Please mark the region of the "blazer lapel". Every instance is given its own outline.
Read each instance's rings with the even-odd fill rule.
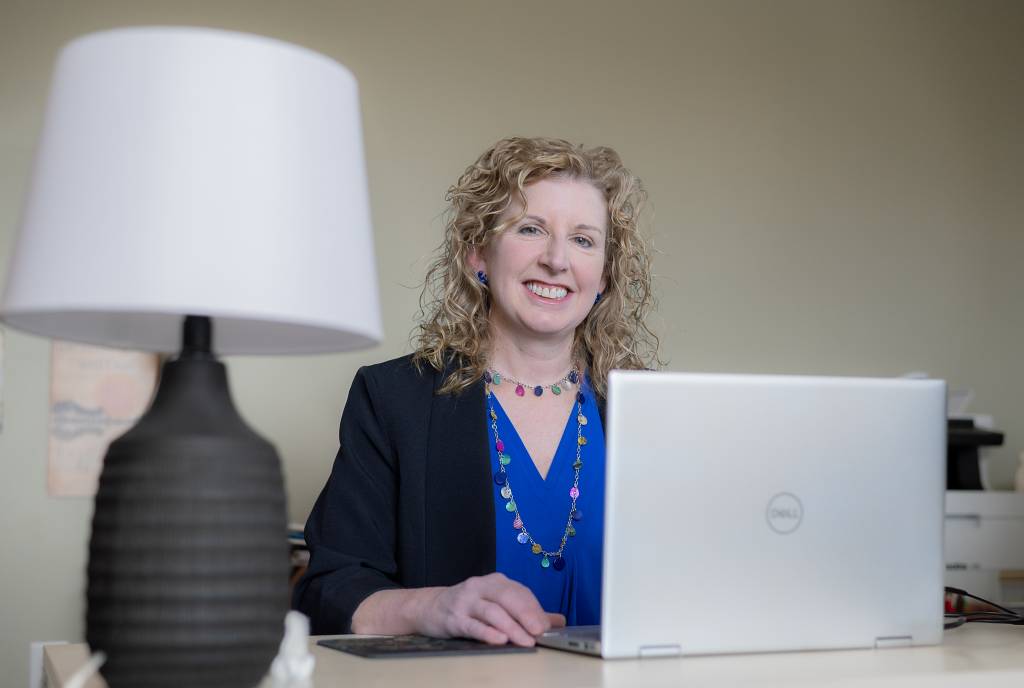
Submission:
[[[453,585],[471,576],[486,574],[495,571],[495,522],[486,417],[485,395],[482,380],[457,395],[436,393],[451,370],[435,375],[426,467],[425,564],[427,585]]]

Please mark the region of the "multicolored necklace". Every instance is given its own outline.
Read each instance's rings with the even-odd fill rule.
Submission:
[[[484,379],[487,384],[500,385],[503,381],[516,385],[515,394],[520,397],[524,396],[528,387],[536,397],[541,397],[545,389],[549,389],[555,395],[561,394],[566,384],[577,384],[579,380],[579,373],[576,365],[564,376],[555,382],[548,385],[532,385],[502,374],[495,370],[489,369],[484,372]]]
[[[573,464],[574,475],[573,484],[569,491],[570,505],[565,527],[558,548],[554,550],[548,550],[535,540],[523,521],[514,497],[510,479],[506,468],[511,462],[511,457],[505,451],[506,447],[500,438],[497,427],[497,415],[494,408],[491,386],[492,382],[488,380],[485,387],[491,425],[499,462],[498,470],[494,475],[494,481],[502,498],[506,500],[505,509],[514,516],[513,529],[518,530],[517,541],[521,544],[530,544],[532,553],[541,557],[540,564],[543,568],[552,568],[557,571],[563,570],[565,566],[563,555],[568,538],[576,535],[575,524],[583,518],[575,506],[580,494],[579,485],[580,472],[583,464],[581,457],[582,447],[588,443],[581,429],[589,423],[583,412],[585,397],[581,387],[576,396],[577,427],[576,458]],[[574,385],[579,378],[578,372],[572,381]],[[575,368],[570,374],[577,372]]]

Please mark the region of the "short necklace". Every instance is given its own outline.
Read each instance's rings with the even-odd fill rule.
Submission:
[[[555,382],[548,385],[533,385],[523,382],[492,369],[484,371],[484,379],[487,384],[500,385],[503,381],[516,385],[515,393],[521,397],[525,395],[526,388],[530,388],[534,396],[541,397],[545,389],[549,389],[555,395],[561,394],[566,384],[576,384],[579,380],[579,373],[576,365],[564,376]]]
[[[494,481],[499,489],[500,494],[506,501],[505,510],[514,515],[513,528],[518,531],[517,540],[520,544],[530,544],[532,553],[541,557],[540,564],[543,568],[553,567],[557,572],[563,570],[565,566],[563,555],[568,538],[576,535],[575,522],[582,520],[582,515],[576,508],[576,503],[580,493],[578,486],[582,466],[581,453],[582,447],[588,443],[581,430],[588,422],[582,407],[585,401],[585,397],[581,389],[576,395],[577,429],[576,458],[573,464],[574,476],[573,484],[569,491],[570,505],[565,527],[558,548],[554,550],[547,550],[535,540],[527,528],[519,512],[506,468],[511,462],[511,458],[505,451],[505,446],[499,436],[497,426],[497,415],[494,409],[491,387],[489,381],[485,388],[492,430],[499,461],[498,471],[494,475]]]

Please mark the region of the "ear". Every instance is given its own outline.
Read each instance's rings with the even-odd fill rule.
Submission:
[[[486,273],[486,261],[483,255],[483,250],[478,245],[474,245],[470,249],[468,256],[468,262],[471,269],[475,272],[481,271]]]

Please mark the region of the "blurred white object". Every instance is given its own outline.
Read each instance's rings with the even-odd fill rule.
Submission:
[[[30,649],[29,670],[30,674],[29,683],[29,688],[47,688],[44,684],[44,665],[43,650],[46,645],[60,645],[67,644],[67,641],[34,641],[30,643]]]
[[[272,662],[271,673],[275,686],[292,686],[296,688],[303,685],[308,685],[315,665],[315,658],[309,651],[309,619],[300,612],[292,610],[288,612],[285,618],[285,631],[278,654]]]
[[[83,688],[88,680],[97,672],[106,660],[106,654],[102,652],[98,652],[91,655],[88,662],[75,672],[66,683],[64,688]]]
[[[1022,452],[1019,457],[1020,461],[1020,465],[1016,473],[1015,486],[1016,491],[1024,493],[1024,452]]]

